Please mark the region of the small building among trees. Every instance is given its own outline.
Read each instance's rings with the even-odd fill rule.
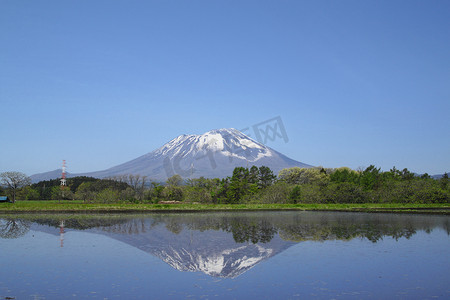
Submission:
[[[0,196],[0,203],[12,203],[12,202],[9,198],[8,196]]]

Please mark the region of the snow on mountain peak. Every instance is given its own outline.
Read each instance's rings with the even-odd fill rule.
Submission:
[[[189,155],[195,156],[199,154],[203,155],[207,152],[210,151],[214,153],[219,152],[226,156],[249,160],[242,154],[251,152],[252,161],[257,160],[263,157],[273,156],[269,148],[253,140],[239,131],[233,128],[229,129],[217,129],[209,131],[201,135],[181,135],[167,143],[162,147],[156,150],[156,154],[163,155],[168,155],[172,158],[179,156],[183,158]]]
[[[224,148],[224,141],[223,136],[219,133],[208,132],[198,137],[198,140],[196,148],[199,150],[207,149],[215,151],[222,151]]]

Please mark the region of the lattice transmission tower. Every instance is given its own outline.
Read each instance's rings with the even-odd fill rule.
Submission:
[[[66,178],[66,162],[67,161],[63,160],[62,167],[62,176],[60,180],[60,184],[62,197],[64,200],[64,195],[65,189],[67,185]]]

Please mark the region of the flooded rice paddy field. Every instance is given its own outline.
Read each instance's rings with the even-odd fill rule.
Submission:
[[[338,299],[380,299],[392,298],[423,299],[450,299],[450,217],[437,215],[346,213],[334,212],[275,212],[218,212],[178,214],[113,215],[34,215],[0,216],[0,299],[62,299],[81,298],[104,299],[249,299],[291,299],[295,298]]]

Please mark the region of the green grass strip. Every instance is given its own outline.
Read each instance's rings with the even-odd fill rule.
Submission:
[[[314,210],[347,211],[392,212],[425,212],[446,213],[450,212],[450,204],[419,204],[389,203],[335,204],[323,204],[319,203],[311,204],[194,204],[188,203],[166,204],[156,204],[112,203],[84,203],[80,201],[66,201],[62,202],[54,201],[19,201],[15,203],[0,203],[0,213],[53,212],[140,212],[167,211],[198,211],[219,210],[223,211],[234,210],[305,210],[309,211]]]

